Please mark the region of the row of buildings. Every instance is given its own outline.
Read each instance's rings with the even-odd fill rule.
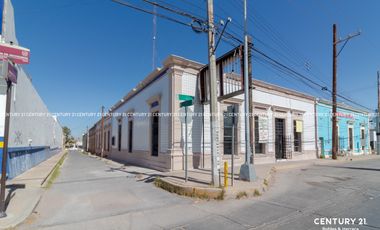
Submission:
[[[156,70],[151,73],[122,99],[109,109],[109,113],[97,122],[83,137],[83,145],[89,152],[113,159],[117,161],[133,164],[165,171],[184,169],[184,146],[185,134],[188,138],[188,164],[190,168],[210,167],[210,129],[209,106],[201,97],[200,71],[205,66],[200,63],[180,57],[171,55],[165,60],[162,68]],[[331,103],[306,94],[261,81],[254,80],[252,89],[253,103],[252,114],[255,164],[268,163],[285,160],[305,160],[331,156],[332,137],[331,132]],[[245,114],[243,103],[244,99],[243,95],[237,94],[219,101],[218,147],[221,160],[229,160],[234,152],[235,162],[244,161],[245,141],[244,134],[244,115],[233,116],[237,119],[232,123],[231,110],[241,114]],[[368,112],[342,104],[338,108],[338,114],[339,154],[346,155],[371,154],[369,136],[369,119]],[[194,96],[194,104],[188,108],[193,112],[192,121],[188,123],[187,134],[179,116],[180,106],[179,94]],[[218,79],[219,92],[240,84],[231,73],[220,73],[224,80],[222,88]],[[232,139],[232,130],[234,134]]]

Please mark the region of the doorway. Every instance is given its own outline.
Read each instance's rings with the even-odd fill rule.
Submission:
[[[151,124],[151,155],[154,156],[158,156],[159,140],[159,118],[158,113],[153,113]]]
[[[366,143],[365,139],[366,141],[365,134],[365,129],[363,128],[361,128],[361,139],[360,137],[361,141],[361,152],[364,153],[365,149]]]
[[[121,147],[122,135],[122,125],[121,122],[118,126],[118,151],[121,151]]]
[[[223,153],[226,155],[230,155],[232,154],[233,146],[236,145],[237,141],[236,125],[236,121],[235,124],[234,140],[233,142],[232,135],[234,127],[234,118],[237,119],[237,117],[235,117],[236,109],[237,105],[231,105],[229,106],[228,106],[226,111],[224,111],[223,122]],[[235,154],[236,156],[236,151]]]
[[[128,152],[131,153],[132,153],[133,149],[133,120],[129,120],[128,123]]]
[[[286,159],[286,149],[285,130],[285,119],[277,118],[275,118],[275,153],[276,159]]]
[[[349,138],[349,150],[352,151],[353,151],[353,128],[351,127],[348,128]]]

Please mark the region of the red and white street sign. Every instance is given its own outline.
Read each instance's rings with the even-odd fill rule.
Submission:
[[[14,45],[4,44],[6,43],[0,43],[0,60],[10,60],[14,62],[16,64],[29,64],[30,60],[30,51],[29,49]]]

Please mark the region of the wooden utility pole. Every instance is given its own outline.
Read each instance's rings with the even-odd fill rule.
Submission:
[[[87,125],[86,130],[87,130],[86,145],[86,152],[89,152],[89,129]]]
[[[338,142],[337,137],[337,119],[336,115],[337,111],[337,100],[336,96],[337,88],[337,31],[336,24],[333,24],[333,75],[332,96],[332,159],[337,159],[337,146]]]
[[[6,169],[7,167],[8,149],[9,136],[10,122],[11,100],[12,96],[12,82],[9,80],[7,80],[6,102],[5,120],[4,137],[4,142],[2,160],[2,167],[0,195],[0,218],[3,218],[7,216],[6,213],[6,201],[5,197],[6,185]]]
[[[377,138],[376,145],[376,149],[377,155],[380,155],[380,119],[379,115],[380,111],[380,71],[377,71],[377,79],[378,97],[378,102],[376,118],[375,117],[376,125],[376,134]]]
[[[377,71],[377,81],[378,95],[378,105],[377,107],[379,113],[380,110],[380,71]]]
[[[101,157],[104,157],[104,106],[102,106],[101,111]]]
[[[337,159],[338,146],[339,140],[338,141],[337,119],[337,58],[344,48],[349,40],[354,37],[358,36],[362,33],[360,31],[354,34],[349,34],[346,38],[337,40],[337,28],[336,24],[333,24],[333,76],[332,97],[332,150],[332,157],[333,159]],[[344,43],[339,51],[337,53],[337,45],[342,42],[344,42]]]
[[[211,164],[212,178],[211,182],[215,187],[219,187],[219,161],[218,141],[219,139],[218,135],[219,131],[218,121],[217,90],[216,66],[215,45],[215,32],[213,6],[213,0],[207,0],[208,22],[208,48],[209,64],[210,98],[210,120],[211,142]]]

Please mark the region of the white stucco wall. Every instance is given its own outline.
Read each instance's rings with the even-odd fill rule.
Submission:
[[[302,140],[302,151],[315,151],[315,129],[314,106],[314,101],[295,97],[265,89],[259,89],[257,87],[253,91],[253,96],[254,106],[263,105],[267,108],[264,112],[268,118],[268,132],[269,138],[266,144],[267,152],[274,153],[275,149],[274,122],[274,112],[272,111],[272,107],[280,107],[284,108],[288,111],[285,115],[286,120],[285,129],[285,135],[293,138],[293,120],[295,118],[291,111],[294,110],[302,112],[303,127]],[[238,125],[240,131],[239,135],[240,149],[241,154],[245,152],[245,119],[243,115],[245,114],[244,103],[238,106],[241,114]],[[204,129],[205,135],[205,152],[210,152],[210,126],[209,117],[205,116],[205,125]],[[197,136],[202,135],[202,130],[197,130],[193,130],[193,136]],[[197,111],[201,110],[201,106],[198,101],[195,105],[195,110]],[[244,95],[234,96],[234,99],[243,100]],[[206,114],[210,111],[208,104],[204,106]],[[219,103],[218,102],[220,115],[223,112]],[[220,134],[220,144],[223,140],[223,138]],[[194,148],[194,152],[198,152],[199,148]],[[254,108],[254,113],[258,112],[258,110]],[[218,119],[224,119],[221,115]],[[188,89],[183,92],[189,92],[189,89]],[[222,124],[223,120],[218,122]],[[193,124],[192,126],[199,127]],[[201,123],[201,120],[197,121]],[[193,90],[195,93],[195,88]]]
[[[33,86],[31,81],[24,72],[22,68],[18,68],[19,72],[17,85],[14,85],[12,89],[11,107],[10,132],[9,147],[48,146],[52,148],[61,147],[63,142],[62,128],[56,118],[51,116],[51,114]],[[4,136],[5,110],[5,104],[6,98],[5,91],[5,87],[3,86],[1,91],[0,102],[1,109],[0,114],[0,126],[1,136]]]
[[[150,106],[147,102],[148,99],[155,96],[160,95],[160,102],[159,109],[161,113],[169,113],[169,80],[167,74],[165,74],[145,88],[121,106],[114,111],[114,113],[126,113],[132,111],[137,114],[142,113],[148,114],[151,110]],[[150,145],[149,136],[151,132],[150,127],[150,118],[145,116],[133,117],[133,151],[150,151]],[[167,152],[168,148],[169,117],[159,117],[159,136],[160,140],[159,147],[159,152]],[[127,150],[128,146],[128,117],[122,117],[122,139],[121,146],[122,150]],[[114,116],[112,119],[112,135],[115,139],[115,143],[112,147],[116,152],[118,144],[118,118]]]
[[[18,72],[18,80],[17,84],[13,86],[11,105],[11,113],[30,114],[26,116],[11,116],[10,123],[10,132],[9,147],[48,146],[52,148],[61,147],[63,142],[63,135],[61,126],[56,118],[52,117],[43,101],[34,87],[31,81],[21,66],[17,66]],[[2,39],[7,43],[13,42],[13,44],[18,45],[18,41],[16,35],[13,7],[10,0],[5,0],[4,21],[4,25]],[[6,84],[3,78],[0,81],[0,136],[4,135],[5,112],[6,94]],[[38,115],[35,113],[41,113]]]
[[[302,150],[315,150],[315,129],[314,106],[314,102],[310,100],[306,101],[301,99],[297,99],[282,95],[279,95],[267,92],[257,89],[259,90],[253,90],[253,94],[254,102],[263,104],[273,106],[281,107],[289,109],[286,115],[286,135],[292,136],[293,130],[293,123],[292,125],[293,116],[290,111],[295,110],[303,112],[303,117],[302,115],[303,123],[303,146]],[[273,134],[274,126],[272,116],[273,112],[268,108],[268,117],[270,118],[268,123],[269,129],[269,143],[270,143],[268,147],[270,152],[274,152],[274,132]]]

